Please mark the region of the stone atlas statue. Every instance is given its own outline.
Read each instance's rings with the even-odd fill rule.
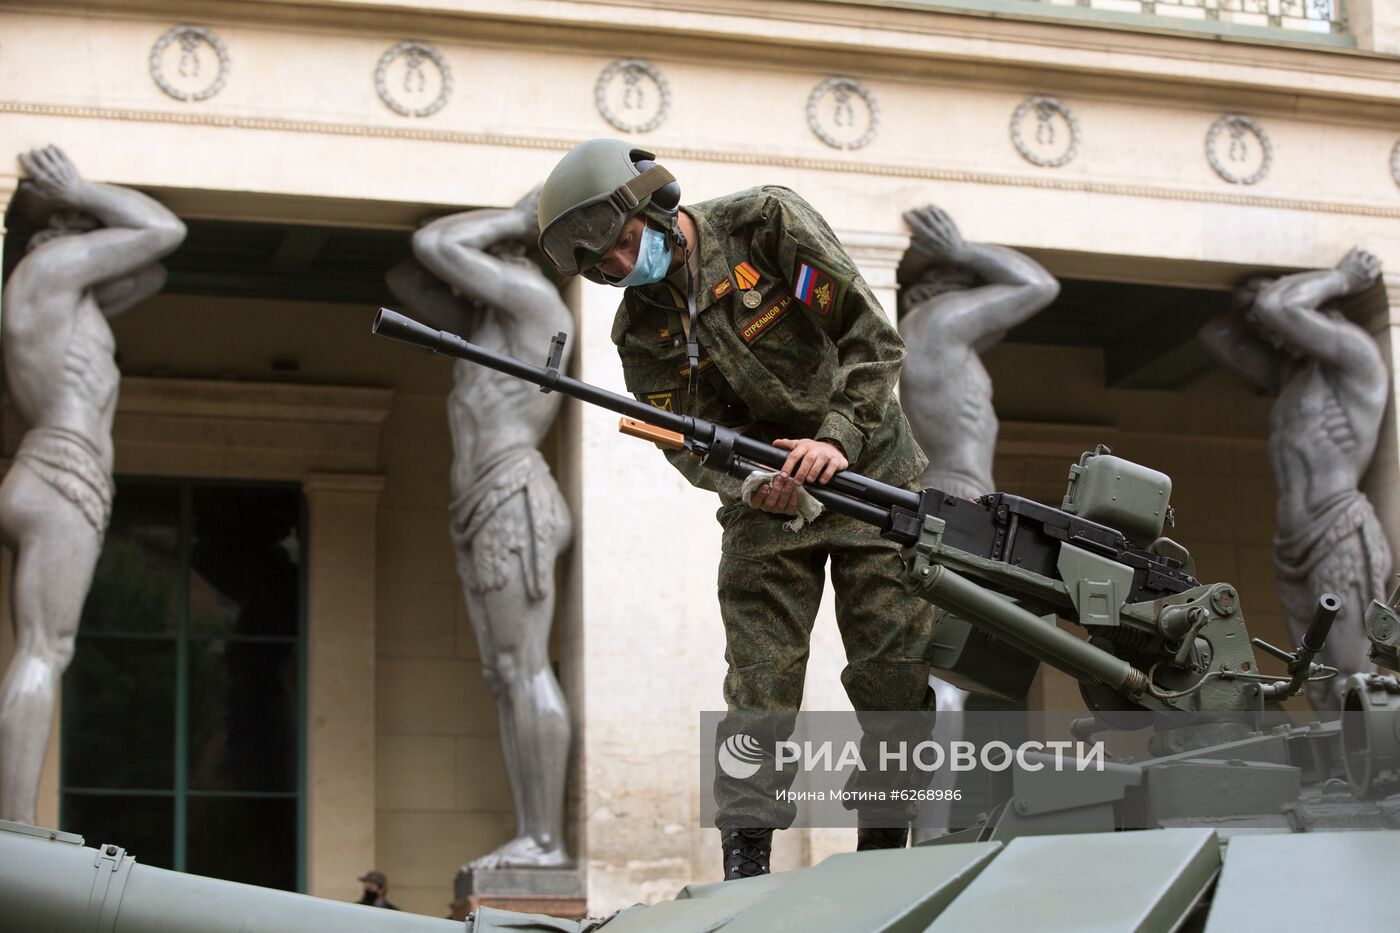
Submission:
[[[1357,487],[1374,454],[1391,381],[1377,345],[1367,332],[1344,317],[1333,302],[1371,287],[1379,277],[1380,262],[1369,253],[1354,248],[1334,268],[1273,278],[1251,278],[1235,290],[1230,314],[1205,324],[1199,335],[1212,356],[1259,389],[1277,395],[1271,414],[1269,454],[1278,494],[1275,543],[1276,586],[1291,635],[1298,641],[1311,620],[1319,594],[1330,591],[1342,597],[1343,607],[1319,660],[1340,669],[1343,675],[1307,688],[1314,709],[1336,711],[1347,673],[1371,670],[1362,617],[1371,599],[1385,599],[1383,591],[1391,566],[1390,548],[1370,503]]]
[[[555,417],[562,397],[489,369],[458,360],[448,401],[448,421],[453,444],[450,527],[468,610],[482,658],[485,679],[497,703],[503,752],[517,815],[517,837],[470,864],[470,869],[562,867],[571,864],[563,839],[564,789],[570,739],[570,719],[547,653],[555,602],[555,560],[571,541],[572,525],[567,505],[538,448]],[[543,359],[554,335],[571,324],[570,312],[553,284],[527,255],[537,239],[536,191],[509,210],[482,209],[441,217],[418,230],[413,239],[413,257],[389,272],[390,289],[425,321],[481,345],[517,358]]]
[[[108,320],[161,289],[167,273],[159,261],[183,241],[185,226],[165,207],[135,190],[85,181],[62,151],[52,145],[18,157],[28,178],[21,187],[17,209],[47,217],[47,226],[35,233],[4,289],[0,339],[8,397],[28,428],[0,487],[0,533],[16,555],[10,597],[16,629],[16,652],[0,688],[0,818],[29,823],[35,822],[37,790],[61,675],[72,658],[80,616],[102,546],[113,499],[113,422],[120,377],[114,358],[115,344]]]
[[[903,287],[899,328],[908,348],[900,383],[901,400],[916,437],[930,460],[920,484],[970,499],[995,491],[992,469],[999,423],[992,402],[992,383],[979,355],[999,343],[1010,329],[1039,313],[1057,297],[1060,284],[1038,264],[1016,251],[1002,247],[965,241],[951,217],[939,208],[930,206],[904,213],[913,236],[899,275]],[[963,710],[967,694],[942,682],[936,687],[940,711]]]

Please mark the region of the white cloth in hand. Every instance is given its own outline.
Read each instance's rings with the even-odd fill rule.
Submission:
[[[824,512],[824,506],[804,488],[799,486],[797,492],[797,515],[783,525],[788,532],[796,532],[805,525],[814,521]],[[742,501],[747,505],[760,487],[770,482],[780,474],[776,472],[757,471],[744,478],[741,490]]]

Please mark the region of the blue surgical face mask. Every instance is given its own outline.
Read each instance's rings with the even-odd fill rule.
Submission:
[[[668,272],[672,258],[672,251],[666,234],[647,226],[643,231],[636,261],[633,268],[628,275],[612,284],[623,287],[650,284],[661,280]]]

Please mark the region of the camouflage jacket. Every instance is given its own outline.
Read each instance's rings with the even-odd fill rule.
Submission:
[[[898,486],[919,476],[926,463],[894,393],[905,345],[826,221],[802,198],[787,188],[767,185],[686,207],[699,232],[700,270],[695,286],[700,352],[696,415],[760,439],[814,438],[839,442],[854,470]],[[627,388],[639,399],[668,410],[686,413],[689,370],[682,317],[687,315],[672,288],[659,284],[626,289],[610,335],[619,349]],[[671,451],[666,456],[694,485],[719,492],[728,502],[738,497],[738,481],[706,468],[688,453]],[[684,270],[670,280],[684,282]]]

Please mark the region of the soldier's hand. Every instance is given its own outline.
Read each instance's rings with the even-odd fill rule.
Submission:
[[[75,197],[83,186],[83,180],[70,160],[58,147],[52,145],[20,154],[18,159],[40,195],[62,206],[73,206]]]
[[[842,449],[834,443],[809,438],[796,440],[790,439],[777,439],[773,444],[790,452],[780,472],[792,477],[798,485],[810,482],[825,484],[838,472],[847,468],[849,463]]]
[[[913,233],[912,247],[919,253],[932,260],[943,262],[957,262],[964,251],[964,241],[955,223],[949,215],[939,208],[930,205],[925,207],[905,212],[903,216]]]
[[[777,475],[772,482],[760,486],[750,499],[749,504],[751,508],[762,511],[786,515],[797,515],[797,498],[798,484],[790,477],[783,475]]]
[[[1372,253],[1353,247],[1338,264],[1337,269],[1343,274],[1347,281],[1349,292],[1358,292],[1371,286],[1380,275],[1381,263]]]

